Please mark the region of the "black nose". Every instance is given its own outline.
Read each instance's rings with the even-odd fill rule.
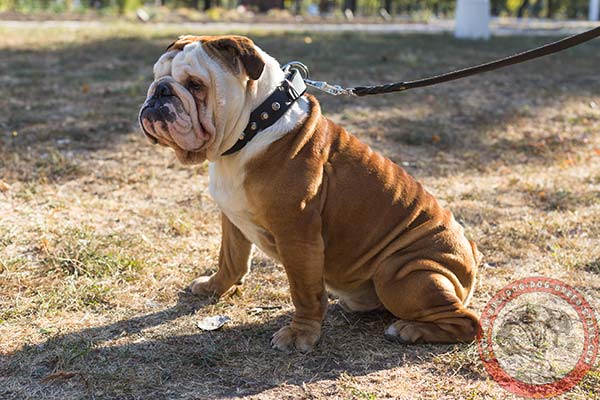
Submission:
[[[172,96],[172,93],[171,88],[169,84],[165,82],[161,82],[163,83],[158,84],[155,91],[155,97],[158,98]]]

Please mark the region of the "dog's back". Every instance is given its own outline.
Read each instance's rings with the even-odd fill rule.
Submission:
[[[301,127],[275,142],[260,156],[250,164],[247,175],[249,180],[246,192],[262,205],[256,209],[271,210],[316,202],[320,211],[325,252],[325,281],[337,288],[356,285],[360,282],[371,279],[377,269],[392,262],[398,268],[415,259],[429,259],[447,268],[448,275],[454,275],[467,293],[471,291],[477,263],[474,250],[450,212],[440,206],[439,202],[399,166],[371,149],[344,129],[322,116],[317,101],[311,97],[311,109],[309,118]],[[294,212],[271,212],[263,217],[294,218]],[[275,191],[285,191],[286,204],[268,204],[270,199],[282,199],[282,194]],[[288,225],[293,226],[298,222],[290,220]]]

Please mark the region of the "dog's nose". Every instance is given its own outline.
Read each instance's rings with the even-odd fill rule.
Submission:
[[[155,97],[158,98],[172,96],[172,92],[171,88],[169,84],[165,82],[161,82],[163,83],[158,84],[155,91]]]

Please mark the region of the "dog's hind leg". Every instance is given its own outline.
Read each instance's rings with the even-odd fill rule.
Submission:
[[[465,308],[464,301],[470,292],[472,283],[468,287],[464,287],[455,279],[449,278],[440,266],[428,260],[414,261],[399,270],[392,271],[388,270],[379,271],[374,277],[375,288],[380,300],[385,307],[399,319],[388,327],[385,332],[386,336],[405,343],[445,343],[468,342],[475,338],[478,327],[478,318],[475,313]]]

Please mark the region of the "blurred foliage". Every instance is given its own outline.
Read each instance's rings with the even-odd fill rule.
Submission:
[[[257,12],[266,12],[273,9],[284,9],[295,14],[304,14],[310,11],[342,17],[346,9],[352,10],[354,15],[372,16],[381,14],[381,10],[385,9],[392,16],[407,15],[413,18],[425,20],[433,16],[442,17],[452,16],[456,4],[456,0],[145,0],[0,0],[0,11],[14,11],[24,13],[29,13],[42,11],[59,13],[95,11],[104,14],[132,14],[141,7],[151,8],[182,9],[208,11],[206,15],[208,19],[219,19],[229,10],[233,10],[242,5],[249,10]],[[501,16],[585,19],[588,14],[589,0],[490,0],[492,15]]]

